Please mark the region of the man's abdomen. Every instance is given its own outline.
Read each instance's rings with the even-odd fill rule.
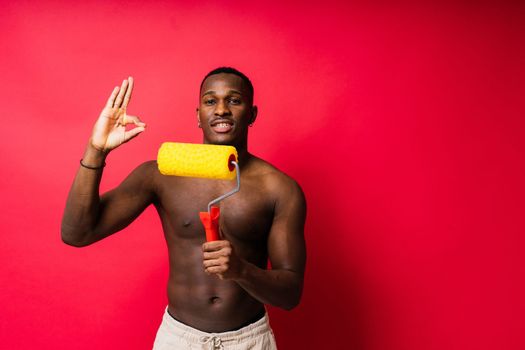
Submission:
[[[202,272],[202,276],[194,276],[193,281],[188,281],[188,271],[186,271],[183,278],[185,283],[180,283],[177,273],[171,274],[168,284],[168,311],[177,320],[187,325],[205,332],[223,332],[238,329],[250,323],[260,315],[264,315],[264,306],[248,294],[235,282],[221,280],[215,276],[210,276]]]

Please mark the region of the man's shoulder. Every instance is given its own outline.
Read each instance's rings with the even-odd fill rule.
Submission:
[[[258,182],[264,185],[265,188],[270,191],[279,194],[286,194],[292,192],[294,192],[302,195],[302,190],[298,182],[289,175],[267,161],[257,157],[254,157],[254,167],[252,171],[253,176],[257,177]]]
[[[150,176],[155,174],[158,173],[160,174],[158,170],[157,161],[155,160],[149,160],[142,163],[136,167],[133,171],[135,173],[142,174]]]
[[[146,185],[147,183],[152,184],[157,183],[159,179],[160,172],[159,172],[156,160],[149,160],[140,164],[135,168],[132,171],[128,177],[134,178],[135,179]]]

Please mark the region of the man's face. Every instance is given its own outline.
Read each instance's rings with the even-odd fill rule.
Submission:
[[[204,143],[212,144],[239,145],[246,144],[248,129],[249,125],[255,120],[256,114],[256,107],[252,105],[252,97],[242,78],[233,74],[221,73],[210,76],[204,82],[200,94],[200,101],[198,111],[198,120],[203,131]]]

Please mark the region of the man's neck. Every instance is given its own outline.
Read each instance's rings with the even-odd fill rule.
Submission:
[[[238,162],[240,167],[242,168],[246,166],[251,158],[253,157],[248,151],[246,147],[238,149],[237,148],[239,162]]]

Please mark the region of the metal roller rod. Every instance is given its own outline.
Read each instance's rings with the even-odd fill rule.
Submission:
[[[208,212],[211,216],[211,207],[215,204],[216,204],[230,196],[234,194],[240,190],[240,169],[238,163],[234,161],[232,161],[236,169],[236,171],[237,187],[231,191],[211,201],[208,205]]]

